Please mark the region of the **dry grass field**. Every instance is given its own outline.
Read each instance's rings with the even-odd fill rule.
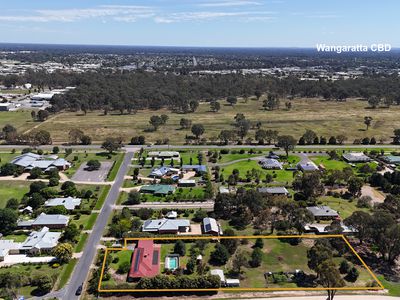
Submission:
[[[244,113],[247,119],[254,121],[261,121],[263,129],[271,129],[278,130],[280,134],[290,134],[298,138],[308,129],[314,130],[319,135],[328,136],[343,134],[348,137],[348,142],[352,143],[355,138],[374,137],[378,140],[384,137],[388,143],[394,128],[400,128],[400,107],[396,106],[389,108],[368,109],[365,101],[352,99],[342,103],[324,101],[316,99],[293,99],[293,108],[288,112],[284,107],[284,103],[281,103],[281,109],[272,111],[266,111],[262,109],[262,101],[250,100],[246,103],[241,98],[235,106],[226,105],[226,101],[221,101],[221,110],[216,113],[210,112],[208,103],[202,103],[195,113],[185,114],[172,113],[167,110],[152,111],[150,110],[140,111],[136,114],[128,115],[113,114],[105,116],[100,111],[88,112],[86,116],[75,112],[67,112],[59,114],[54,118],[41,124],[38,128],[50,131],[55,142],[67,141],[69,129],[78,128],[93,137],[93,141],[101,141],[108,136],[123,136],[127,142],[134,135],[145,135],[147,142],[153,142],[161,138],[169,138],[171,143],[183,143],[185,135],[191,134],[190,130],[181,130],[179,124],[180,118],[188,118],[192,120],[193,124],[200,123],[204,125],[206,130],[204,136],[208,138],[216,137],[222,129],[231,129],[234,117],[238,113]],[[162,126],[155,132],[144,132],[149,126],[149,116],[166,114],[170,117],[166,125]],[[363,120],[365,116],[373,116],[372,126],[366,132]],[[248,136],[254,137],[254,130],[251,130]]]

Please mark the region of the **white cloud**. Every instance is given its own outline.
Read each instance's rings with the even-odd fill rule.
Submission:
[[[244,0],[238,0],[234,1],[227,1],[213,2],[209,2],[198,4],[198,6],[205,7],[223,7],[242,6],[257,5],[261,5],[261,3],[260,2]]]

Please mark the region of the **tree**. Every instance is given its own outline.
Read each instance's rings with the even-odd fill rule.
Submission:
[[[37,286],[38,291],[39,290],[42,295],[46,294],[52,290],[53,286],[53,281],[49,274],[41,274],[37,276],[39,277],[34,278],[34,280],[33,280]]]
[[[205,210],[199,209],[200,210],[196,210],[196,212],[195,212],[193,220],[196,222],[202,222],[203,219],[207,217],[207,212]]]
[[[232,106],[234,106],[237,102],[237,98],[232,96],[228,96],[230,97],[227,97],[227,102]]]
[[[192,133],[196,136],[196,139],[199,139],[201,135],[203,135],[205,131],[204,126],[201,124],[196,124],[192,125],[191,129]]]
[[[234,239],[228,238],[230,239],[221,239],[220,243],[227,249],[230,255],[232,255],[236,250],[238,246],[238,239]],[[227,236],[234,236],[236,235],[233,229],[228,228],[228,229],[225,230],[224,235]]]
[[[129,271],[131,267],[131,263],[129,261],[125,261],[123,262],[118,266],[117,273],[120,274],[127,274]]]
[[[235,254],[232,259],[232,265],[233,271],[237,273],[238,274],[242,273],[241,272],[242,267],[246,267],[248,265],[248,261],[249,259],[245,251],[241,250],[238,250]]]
[[[19,203],[18,199],[14,198],[10,198],[7,202],[6,207],[7,208],[15,210],[18,209],[19,205]]]
[[[140,136],[136,136],[132,137],[131,142],[132,145],[144,145],[146,143],[145,138],[146,137],[142,135]]]
[[[254,268],[260,266],[262,262],[263,254],[262,250],[260,248],[256,247],[257,248],[254,248],[252,253],[251,255],[250,266]]]
[[[72,257],[73,252],[73,248],[71,244],[69,243],[59,243],[52,251],[52,255],[56,257],[56,258],[61,264],[68,263],[69,261]]]
[[[361,189],[363,185],[363,181],[359,178],[355,176],[352,176],[348,181],[348,190],[350,194],[354,197],[359,197],[361,192]]]
[[[191,128],[192,124],[192,121],[190,119],[182,118],[181,117],[180,124],[181,128],[183,129],[187,129]]]
[[[141,194],[139,192],[135,191],[130,191],[128,195],[127,205],[133,205],[140,204],[141,202]]]
[[[181,255],[179,256],[184,256],[186,252],[186,244],[181,240],[177,240],[174,246],[174,253]]]
[[[219,102],[217,101],[211,101],[210,103],[210,107],[211,111],[216,112],[218,112],[220,110],[220,106],[221,107]]]
[[[317,136],[317,135],[314,131],[310,130],[306,130],[306,132],[302,135],[304,136],[302,136],[307,144],[312,144],[314,140]]]
[[[280,101],[277,95],[275,94],[268,94],[267,98],[264,100],[263,105],[263,106],[265,110],[273,110],[279,108]]]
[[[368,104],[374,109],[379,105],[380,101],[380,99],[376,96],[370,96],[372,97],[368,98]]]
[[[42,122],[46,120],[47,120],[47,119],[49,116],[49,112],[46,110],[39,110],[37,114],[37,116],[38,120]]]
[[[264,246],[264,243],[262,238],[257,238],[254,246],[256,248],[260,248],[261,250]]]
[[[51,136],[49,132],[45,130],[40,130],[33,133],[33,138],[34,142],[40,145],[43,145],[52,144],[52,141]]]
[[[13,126],[9,124],[6,124],[3,128],[2,130],[3,134],[5,140],[9,143],[15,142],[17,134],[17,129]]]
[[[211,254],[210,259],[213,264],[218,265],[225,265],[229,258],[229,253],[225,246],[219,243],[217,244],[216,245],[215,249]]]
[[[296,190],[302,191],[302,192],[306,198],[307,199],[315,199],[319,196],[323,194],[324,190],[324,186],[321,181],[321,176],[320,174],[316,172],[311,172],[313,173],[304,173],[303,176],[299,177],[296,178],[293,183],[293,188]]]
[[[194,113],[197,109],[199,105],[199,102],[195,100],[193,100],[189,102],[189,106],[192,113]]]
[[[238,136],[242,139],[246,136],[251,126],[250,121],[248,120],[244,119],[237,122],[238,132]]]
[[[160,116],[158,116],[154,115],[150,117],[150,121],[149,122],[151,126],[152,126],[154,131],[158,131],[157,130],[163,123],[163,121]]]
[[[92,139],[91,137],[87,135],[83,135],[80,140],[81,140],[81,144],[84,145],[90,145],[92,143]]]
[[[277,146],[283,148],[286,153],[287,158],[289,154],[289,151],[293,151],[295,147],[296,143],[296,139],[292,136],[288,135],[283,135],[278,137],[278,142]]]
[[[101,147],[106,150],[111,154],[115,151],[119,150],[122,146],[122,142],[121,139],[117,138],[116,138],[108,137],[110,138],[105,138],[107,139],[103,142]]]
[[[99,170],[101,166],[101,164],[99,160],[92,159],[88,161],[86,165],[86,170],[90,171]]]
[[[35,168],[31,169],[29,177],[31,179],[35,179],[40,178],[43,174],[43,170],[38,167],[33,167]]]
[[[236,136],[236,133],[232,130],[221,130],[220,134],[219,134],[218,138],[222,141],[227,145],[229,142],[234,140]]]
[[[333,256],[332,250],[329,244],[328,245],[326,241],[317,241],[313,247],[312,247],[307,251],[308,265],[309,268],[315,271],[318,271],[319,266],[325,261],[330,260]]]
[[[342,145],[347,138],[345,135],[341,134],[342,135],[338,135],[336,138],[338,144]]]
[[[11,233],[16,227],[17,229],[17,224],[18,216],[16,211],[12,209],[8,208],[4,208],[6,209],[0,209],[0,231],[3,235],[7,235]]]
[[[345,259],[341,261],[340,265],[339,270],[341,274],[345,274],[349,272],[350,268],[350,266],[349,262]]]
[[[366,130],[368,130],[372,122],[373,118],[369,116],[365,116],[364,119],[364,123],[366,126]]]
[[[262,95],[262,92],[260,90],[256,90],[254,93],[254,95],[255,95],[257,100],[259,100]]]
[[[359,271],[353,266],[348,272],[346,276],[345,275],[345,280],[350,282],[354,282],[358,279],[359,275]]]
[[[337,268],[332,260],[325,260],[317,267],[318,280],[323,287],[328,288],[336,288],[345,286],[344,280],[342,278]],[[333,289],[328,289],[327,292],[328,296],[327,300],[333,300],[337,290]]]
[[[169,118],[168,115],[164,114],[162,114],[161,116],[160,114],[161,124],[164,125],[165,125]]]
[[[81,130],[75,128],[70,130],[68,136],[69,136],[69,140],[70,144],[78,144],[81,139],[82,138],[84,134]]]
[[[65,241],[69,241],[73,243],[77,241],[77,238],[80,234],[80,232],[76,224],[72,223],[70,223],[65,229],[62,235],[62,240]]]

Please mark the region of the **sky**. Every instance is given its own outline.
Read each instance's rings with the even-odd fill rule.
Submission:
[[[115,0],[111,1],[95,0],[0,0],[0,42],[7,43],[91,44],[106,45],[177,46],[232,47],[314,47],[318,44],[345,45],[380,43],[388,43],[395,47],[400,47],[400,19],[398,15],[400,8],[400,0],[233,0]]]

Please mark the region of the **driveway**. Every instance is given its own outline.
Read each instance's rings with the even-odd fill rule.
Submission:
[[[9,266],[16,264],[27,263],[46,263],[50,262],[56,258],[51,256],[30,257],[26,255],[9,255],[4,258],[4,259],[5,260],[0,263],[0,267]]]
[[[368,185],[364,185],[361,190],[362,197],[363,196],[369,196],[372,198],[372,202],[375,203],[383,203],[385,199],[385,195],[380,192],[373,187],[372,187]]]
[[[103,161],[102,163],[101,161],[101,166],[99,170],[89,171],[86,170],[87,164],[86,162],[82,164],[76,172],[72,177],[73,182],[74,181],[91,182],[104,182],[106,179],[109,172],[113,165],[113,162],[109,161]]]

